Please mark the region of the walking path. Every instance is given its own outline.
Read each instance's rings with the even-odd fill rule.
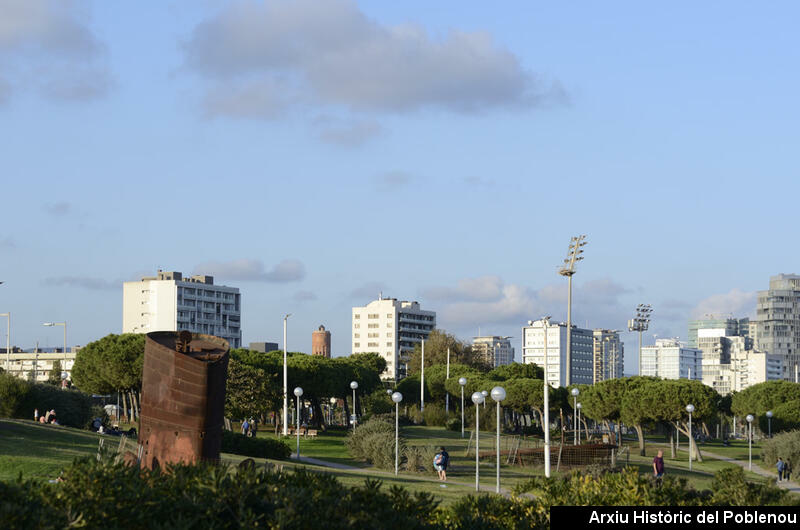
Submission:
[[[748,468],[748,463],[728,457],[712,453],[706,450],[702,450],[703,454],[716,459],[736,464],[744,468]],[[800,486],[796,482],[784,480],[776,483],[778,486],[791,492],[800,494]],[[751,471],[767,478],[776,478],[777,472],[773,473],[769,472],[756,465],[749,471]]]

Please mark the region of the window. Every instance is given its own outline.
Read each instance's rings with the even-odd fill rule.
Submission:
[[[360,348],[360,343],[354,343],[354,348]]]
[[[368,338],[378,338],[379,336],[379,334],[377,333],[368,333]]]
[[[360,334],[359,333],[355,333],[354,336],[354,338],[360,338]]]
[[[393,345],[393,343],[391,342],[387,342],[386,345],[388,347],[392,347]]]
[[[361,328],[360,327],[360,325],[361,324],[358,323],[354,324],[354,328],[357,329]]]
[[[387,338],[391,338],[392,336],[392,332],[387,332],[386,335]]]
[[[369,325],[368,323],[368,328],[373,329],[378,328],[379,326],[379,324],[375,323],[370,323]]]
[[[360,319],[360,316],[362,315],[358,314],[354,314],[353,317],[355,319]]]
[[[369,314],[368,317],[370,319],[377,319],[379,318],[379,314]]]
[[[393,327],[391,322],[390,322],[389,323],[388,322],[386,326],[387,328],[391,328]]]
[[[370,342],[369,344],[368,342],[368,347],[375,347],[377,348],[379,346],[378,343],[374,342]]]
[[[391,313],[387,314],[386,317],[387,319],[391,319],[393,318],[393,314]]]

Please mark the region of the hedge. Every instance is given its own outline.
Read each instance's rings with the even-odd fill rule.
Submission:
[[[92,418],[92,401],[89,395],[73,389],[64,390],[48,384],[33,384],[8,374],[0,374],[0,415],[13,418],[33,419],[34,410],[38,409],[42,415],[49,410],[55,410],[58,423],[62,425],[78,428],[86,428]]]
[[[259,458],[278,459],[284,460],[289,458],[291,454],[291,448],[283,441],[271,438],[256,438],[248,437],[239,433],[223,430],[222,435],[222,443],[221,452]]]

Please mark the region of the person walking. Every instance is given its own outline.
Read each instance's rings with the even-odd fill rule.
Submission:
[[[449,455],[444,447],[442,446],[439,451],[434,457],[433,463],[439,477],[439,481],[446,481],[447,479],[446,471],[449,464]]]
[[[787,459],[784,464],[784,471],[783,475],[785,480],[788,481],[790,480],[791,476],[792,467],[790,461]]]
[[[661,485],[665,471],[664,461],[663,456],[663,451],[659,450],[653,460],[653,469],[654,477],[657,487]]]
[[[779,482],[783,479],[783,475],[785,467],[785,464],[782,458],[783,457],[779,457],[777,463],[776,463],[778,479],[776,480]]]
[[[244,419],[244,420],[241,426],[241,434],[246,435],[248,435],[249,427],[249,423],[247,419]]]

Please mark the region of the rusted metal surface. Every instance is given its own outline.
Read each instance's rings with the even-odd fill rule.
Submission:
[[[218,461],[221,443],[229,348],[228,342],[218,337],[182,332],[155,332],[146,334],[139,441],[142,448],[141,466],[149,468],[179,462]]]

